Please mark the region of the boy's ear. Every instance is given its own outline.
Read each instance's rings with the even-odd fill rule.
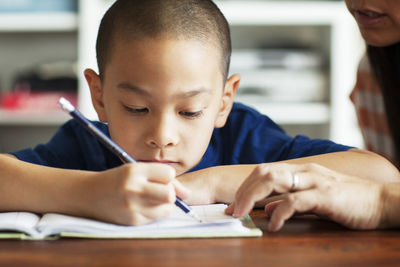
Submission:
[[[228,79],[225,84],[225,86],[222,98],[221,106],[216,120],[215,125],[216,128],[220,128],[224,126],[229,115],[233,104],[235,95],[240,82],[241,77],[239,74],[235,74],[228,78]]]
[[[92,103],[98,115],[100,121],[106,122],[107,118],[106,113],[104,107],[103,95],[103,91],[101,81],[99,76],[96,72],[91,69],[85,69],[84,74],[89,87],[91,95]]]

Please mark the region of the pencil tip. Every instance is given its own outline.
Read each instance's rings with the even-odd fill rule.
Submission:
[[[200,218],[196,213],[191,212],[188,214],[190,214],[192,218],[193,218],[199,222],[202,223],[203,222]]]

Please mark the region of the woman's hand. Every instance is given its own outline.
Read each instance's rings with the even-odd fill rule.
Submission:
[[[167,165],[154,163],[136,163],[134,164],[125,164],[119,167],[98,173],[87,185],[91,187],[88,193],[88,205],[85,213],[95,218],[120,224],[129,225],[138,225],[148,223],[160,218],[164,218],[170,215],[175,209],[175,205],[176,195],[183,199],[188,196],[188,191],[180,182],[175,179],[175,170],[171,167]]]
[[[286,220],[296,213],[311,212],[321,216],[327,217],[347,227],[355,229],[373,229],[381,226],[383,219],[383,184],[348,176],[315,164],[296,165],[288,164],[263,164],[256,168],[240,187],[236,194],[234,202],[226,209],[226,214],[232,214],[237,217],[241,217],[249,213],[256,202],[264,199],[274,193],[287,193],[281,200],[269,203],[265,207],[265,211],[270,217],[270,222],[268,227],[269,231],[278,231],[283,225]],[[294,174],[298,179],[296,186],[293,190]]]

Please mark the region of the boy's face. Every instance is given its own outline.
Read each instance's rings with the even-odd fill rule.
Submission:
[[[227,80],[225,87],[220,67],[221,59],[217,49],[197,41],[146,38],[139,41],[117,41],[105,70],[105,76],[102,84],[97,74],[90,70],[86,70],[85,75],[91,89],[92,99],[100,120],[108,122],[111,137],[115,141],[135,159],[142,162],[159,162],[168,164],[175,168],[177,175],[184,173],[198,164],[207,148],[214,128],[223,126],[229,113],[240,77],[236,74]]]

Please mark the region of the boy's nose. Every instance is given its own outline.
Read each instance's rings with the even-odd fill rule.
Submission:
[[[168,147],[175,146],[178,142],[176,127],[172,119],[169,119],[166,115],[164,117],[154,121],[149,128],[149,133],[147,137],[146,143],[150,146],[156,148],[164,148]]]

